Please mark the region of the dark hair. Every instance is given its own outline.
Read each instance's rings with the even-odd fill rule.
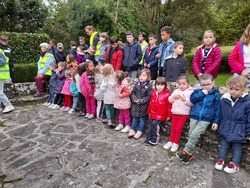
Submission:
[[[167,87],[167,82],[165,78],[166,77],[158,77],[155,81],[155,87],[156,89],[156,85],[164,85],[164,89],[168,88]]]
[[[85,68],[87,70],[89,65],[92,63],[95,64],[90,60],[86,60],[85,64],[84,62]]]
[[[95,30],[94,26],[90,25],[89,25],[85,27],[85,30],[91,30],[95,31]]]
[[[180,45],[184,46],[184,43],[181,41],[176,41],[173,46],[174,50],[176,48]]]
[[[162,27],[160,31],[163,32],[165,31],[166,33],[171,35],[172,33],[172,28],[169,26],[166,26]]]
[[[132,31],[128,31],[124,34],[127,36],[128,35],[132,35],[134,38],[134,33]]]
[[[148,69],[143,69],[142,71],[141,69],[140,76],[142,73],[146,73],[147,77],[148,75],[147,81],[149,82],[151,79],[151,71]]]
[[[186,80],[187,83],[190,84],[190,79],[186,76],[179,76],[176,81],[177,82],[180,80]]]
[[[50,39],[49,41],[55,44],[56,44],[56,40],[54,39]]]
[[[204,80],[209,80],[213,81],[214,80],[212,75],[210,74],[203,74],[199,77],[199,81]]]
[[[79,64],[77,68],[77,72],[80,76],[86,71],[85,64],[81,63],[82,64]]]
[[[150,38],[158,39],[158,36],[155,34],[152,33],[147,37]]]
[[[118,38],[114,36],[113,35],[110,39],[110,42],[111,44],[118,43]]]
[[[76,42],[74,41],[70,41],[70,46],[76,46]]]
[[[76,82],[76,81],[75,77],[77,73],[74,69],[72,72],[72,78],[74,82],[75,84]]]
[[[83,46],[79,46],[76,48],[78,48],[82,51],[84,51],[84,47]]]
[[[52,67],[57,68],[57,64],[54,62],[49,65]]]
[[[66,56],[70,59],[69,60],[70,63],[75,61],[77,59],[73,56],[75,55],[69,54]]]
[[[122,82],[127,76],[127,73],[120,70],[119,70],[115,72],[116,76],[116,77],[117,82],[120,86]]]
[[[145,32],[139,32],[139,35],[143,35],[141,36],[145,39],[147,36]]]
[[[80,40],[81,40],[85,41],[85,37],[80,36],[79,39]]]

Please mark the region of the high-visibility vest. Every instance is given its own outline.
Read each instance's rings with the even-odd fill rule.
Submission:
[[[2,49],[0,49],[0,53],[1,53],[5,56],[6,62],[4,65],[0,66],[0,80],[3,80],[10,79],[9,63],[9,58],[7,57]]]
[[[46,53],[40,60],[40,69],[42,70],[44,67],[46,63],[47,59],[47,57],[52,57],[54,60],[54,58],[53,54],[49,53]],[[52,74],[51,70],[49,70],[44,74],[47,75],[51,76]]]
[[[96,56],[100,55],[100,52],[101,42],[99,41],[96,46],[96,50],[95,55]],[[95,35],[99,33],[95,32],[91,35],[90,40],[90,45],[93,45]]]
[[[144,45],[145,46],[148,46],[148,43],[144,40],[140,45],[143,50]],[[143,60],[145,55],[146,49],[142,54],[142,58],[139,64],[142,65],[143,65]]]

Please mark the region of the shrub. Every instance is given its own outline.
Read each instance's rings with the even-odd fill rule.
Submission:
[[[34,82],[34,79],[37,74],[37,65],[36,63],[33,63],[29,64],[16,64],[15,67],[14,77],[13,82],[15,83],[30,82]]]

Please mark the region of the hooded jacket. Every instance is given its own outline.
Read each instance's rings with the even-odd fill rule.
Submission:
[[[144,58],[144,63],[149,64],[150,64],[150,70],[158,70],[158,59],[156,59],[156,56],[158,52],[159,47],[157,46],[156,46],[152,48],[148,47],[146,50]]]
[[[114,71],[121,70],[122,70],[122,66],[123,52],[122,48],[119,45],[118,47],[114,49],[111,46],[106,53],[106,63],[110,63],[114,69]]]

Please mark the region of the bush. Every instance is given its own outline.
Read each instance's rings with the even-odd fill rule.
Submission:
[[[33,63],[29,64],[16,64],[15,67],[14,78],[13,82],[15,83],[30,82],[34,82],[34,79],[37,74],[37,65],[36,63]]]

